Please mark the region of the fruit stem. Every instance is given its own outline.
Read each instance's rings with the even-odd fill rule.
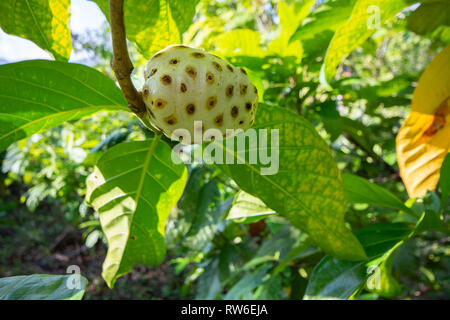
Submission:
[[[113,59],[111,62],[111,66],[114,72],[120,87],[127,101],[129,109],[138,116],[139,119],[151,130],[155,132],[152,127],[147,125],[148,121],[146,118],[146,107],[140,92],[137,91],[131,79],[131,74],[134,68],[128,53],[126,39],[126,33],[125,29],[123,5],[124,0],[109,0],[111,33],[113,52]]]

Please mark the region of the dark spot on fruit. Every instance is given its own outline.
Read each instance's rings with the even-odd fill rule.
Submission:
[[[221,65],[218,63],[214,61],[212,63],[216,70],[221,71],[223,70]]]
[[[233,106],[231,110],[231,115],[234,119],[235,118],[237,117],[239,112],[239,108],[237,106]]]
[[[164,119],[165,122],[170,125],[173,125],[177,123],[177,120],[175,114],[173,114],[165,118]]]
[[[253,105],[249,102],[248,101],[245,105],[246,110],[249,111],[251,110],[252,106]]]
[[[188,104],[186,107],[186,112],[190,115],[194,114],[195,112],[195,105],[191,103],[192,104]]]
[[[206,56],[202,53],[200,52],[199,52],[194,52],[193,51],[192,56],[196,58],[202,58]]]
[[[155,104],[156,107],[160,109],[163,109],[166,105],[167,103],[168,102],[162,99],[156,99]]]
[[[241,125],[245,122],[242,120],[238,122],[240,123],[239,124]]]
[[[133,234],[132,236],[130,236],[131,241],[132,240],[136,240],[136,238]]]
[[[143,93],[144,97],[147,97],[149,94],[149,89],[148,88],[144,88]]]
[[[245,95],[247,92],[247,85],[241,84],[240,87],[240,93],[241,95]]]
[[[187,46],[183,45],[175,45],[172,47],[180,49],[187,48],[189,48]]]
[[[160,53],[156,53],[152,58],[157,58],[163,55],[163,52],[158,52]]]
[[[169,64],[175,65],[179,63],[179,59],[175,58],[173,60],[172,58],[169,62]]]
[[[191,78],[195,79],[197,74],[197,72],[195,68],[191,66],[186,66],[185,71]]]
[[[161,82],[165,85],[170,85],[172,81],[171,77],[170,76],[166,74],[167,75],[162,75],[160,79]]]
[[[220,127],[221,125],[222,127],[223,121],[223,114],[220,114],[214,118],[214,121],[215,125]]]
[[[228,85],[225,92],[228,97],[231,97],[233,94],[234,87],[233,85],[229,85],[229,87]]]
[[[149,78],[154,75],[157,71],[157,69],[155,68],[153,68],[150,73],[148,77]]]
[[[217,99],[216,96],[212,96],[208,98],[206,104],[206,109],[210,110],[214,108],[215,107],[217,103]]]
[[[180,86],[180,91],[182,92],[186,92],[187,91],[187,87],[185,83],[181,83]]]
[[[247,75],[247,72],[244,70],[246,69],[240,68],[240,70],[243,74]]]
[[[256,87],[257,86],[253,86],[254,90],[254,93],[257,94],[258,92],[258,91]]]
[[[234,71],[233,67],[229,64],[228,63],[227,68],[230,72],[234,72]]]
[[[214,76],[211,72],[207,72],[206,75],[206,82],[209,84],[213,84],[214,82]]]
[[[178,141],[181,142],[182,142],[184,137],[180,135],[179,137],[178,135]]]

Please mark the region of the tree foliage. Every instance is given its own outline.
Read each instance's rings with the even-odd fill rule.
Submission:
[[[417,269],[424,274],[437,296],[448,294],[425,264],[405,273],[405,255],[426,255],[432,246],[433,255],[448,258],[448,251],[431,245],[448,237],[450,82],[450,30],[448,6],[443,1],[347,0],[234,1],[182,0],[125,1],[124,17],[128,47],[137,75],[141,75],[147,59],[168,45],[182,43],[214,53],[245,71],[258,90],[259,105],[253,129],[279,130],[277,144],[267,136],[256,139],[269,141],[265,150],[249,144],[241,154],[227,148],[229,140],[237,141],[240,136],[191,148],[196,152],[213,149],[236,162],[216,164],[203,160],[185,164],[174,161],[170,151],[182,145],[149,131],[128,109],[124,94],[115,84],[109,68],[111,53],[103,46],[107,38],[81,44],[75,36],[71,43],[69,1],[20,1],[0,3],[0,27],[7,33],[30,40],[53,55],[55,61],[32,60],[0,65],[0,146],[4,187],[19,182],[30,187],[19,199],[32,211],[44,201],[61,201],[62,210],[72,212],[70,221],[85,228],[86,245],[92,247],[103,239],[108,247],[101,274],[110,288],[139,263],[156,268],[168,257],[176,273],[184,278],[181,296],[208,299],[337,299],[410,297],[418,288]],[[60,287],[66,276],[33,275],[0,279],[0,298],[74,299],[83,296],[87,279],[78,292]],[[265,164],[248,162],[252,148],[280,157],[276,174],[262,175]],[[71,50],[76,51],[94,47],[95,67],[68,62]],[[94,0],[109,22],[109,5],[107,0]],[[6,196],[0,203],[0,208],[7,206]],[[438,267],[448,272],[448,263]],[[133,77],[137,85],[144,80]]]

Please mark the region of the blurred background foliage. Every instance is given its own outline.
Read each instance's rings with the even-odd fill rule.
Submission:
[[[271,215],[248,219],[227,219],[227,215],[238,190],[238,186],[217,168],[203,164],[191,165],[186,189],[176,208],[172,210],[166,229],[168,256],[164,264],[156,268],[140,266],[119,280],[113,292],[107,289],[100,275],[102,260],[105,254],[105,241],[96,214],[83,203],[86,177],[102,152],[122,141],[143,139],[148,133],[134,117],[127,113],[99,112],[95,116],[68,123],[16,143],[0,155],[2,171],[0,181],[0,276],[34,273],[64,273],[69,262],[79,264],[90,283],[86,293],[88,299],[126,298],[274,299],[302,299],[311,272],[325,254],[309,243],[309,238],[279,216]],[[345,22],[355,1],[327,1],[199,0],[192,24],[182,36],[184,44],[210,51],[246,69],[259,90],[261,101],[292,110],[309,120],[331,147],[340,169],[375,182],[406,201],[408,197],[398,173],[395,151],[395,136],[408,113],[414,88],[421,73],[432,58],[450,39],[449,23],[424,23],[424,10],[432,10],[416,5],[404,10],[391,21],[380,28],[340,64],[336,81],[329,92],[319,83],[319,75],[328,43],[339,25]],[[401,286],[394,298],[429,299],[450,297],[450,238],[434,230],[411,239],[398,249],[392,267],[393,275]],[[82,34],[72,34],[73,51],[86,53],[86,63],[112,78],[109,26],[106,22],[101,31]],[[397,210],[362,204],[351,204],[346,218],[354,230],[378,222],[411,222],[411,217]],[[139,88],[143,82],[143,68],[146,60],[134,43],[129,43],[135,68],[133,79]],[[424,210],[436,206],[437,196],[432,192],[415,203]],[[384,298],[361,288],[359,297],[363,299]]]

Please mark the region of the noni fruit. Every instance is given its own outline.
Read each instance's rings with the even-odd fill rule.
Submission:
[[[178,140],[185,144],[199,143],[195,137],[202,137],[202,139],[222,139],[234,135],[238,129],[246,130],[254,123],[258,99],[257,89],[250,81],[246,72],[243,68],[236,67],[216,56],[200,50],[181,45],[172,45],[156,53],[148,62],[144,71],[145,83],[141,90],[147,109],[149,122],[170,138]],[[208,129],[218,129],[209,131],[220,132],[220,138],[217,133],[208,138]],[[182,132],[187,132],[188,138]]]

